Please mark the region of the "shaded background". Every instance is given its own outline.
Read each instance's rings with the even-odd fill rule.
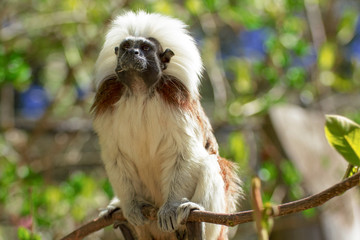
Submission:
[[[34,239],[58,239],[97,215],[99,208],[104,207],[113,195],[99,157],[99,148],[96,137],[92,130],[89,110],[94,94],[94,64],[103,42],[104,35],[112,18],[126,10],[143,9],[152,12],[158,12],[179,18],[187,23],[200,48],[206,70],[201,88],[203,105],[212,122],[224,156],[238,163],[246,194],[240,209],[251,209],[248,191],[251,177],[258,174],[263,182],[263,200],[279,204],[315,193],[339,181],[347,165],[326,143],[323,131],[325,113],[336,113],[360,122],[360,37],[359,0],[191,0],[165,1],[65,0],[61,1],[41,0],[24,1],[16,0],[2,0],[0,13],[0,239],[27,239],[26,234],[33,233]],[[280,218],[275,221],[271,239],[354,239],[360,235],[358,188],[328,204],[302,213]],[[236,239],[257,239],[253,224],[240,225]],[[110,239],[115,233],[109,228],[92,235],[87,239]]]

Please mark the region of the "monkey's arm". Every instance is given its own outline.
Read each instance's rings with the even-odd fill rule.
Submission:
[[[105,167],[107,172],[114,191],[116,196],[102,213],[103,214],[111,214],[115,209],[120,208],[126,218],[131,224],[135,226],[142,225],[150,221],[145,218],[141,212],[141,208],[145,205],[145,202],[138,198],[134,189],[133,183],[131,175],[134,171],[131,166],[126,164],[127,162],[126,158],[119,152],[114,160],[106,162]]]
[[[191,198],[197,183],[197,176],[199,171],[197,170],[198,166],[194,166],[193,159],[186,158],[186,155],[179,153],[175,160],[172,170],[168,170],[169,172],[163,175],[167,177],[162,181],[168,183],[165,189],[168,189],[164,195],[164,204],[160,208],[158,212],[158,225],[160,229],[167,232],[171,232],[178,229],[180,222],[189,216],[191,210],[196,209],[202,209],[202,206],[194,203],[189,203],[189,199]]]

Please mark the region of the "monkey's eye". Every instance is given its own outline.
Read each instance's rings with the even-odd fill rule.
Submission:
[[[129,42],[125,42],[122,44],[122,48],[125,49],[125,50],[130,48],[131,47]]]
[[[150,46],[146,44],[145,44],[141,46],[141,49],[144,51],[149,51],[150,50]]]

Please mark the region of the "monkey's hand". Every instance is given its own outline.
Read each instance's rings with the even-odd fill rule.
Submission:
[[[121,208],[122,212],[124,216],[131,225],[138,226],[143,225],[150,222],[149,221],[149,220],[143,216],[141,210],[143,206],[148,205],[148,204],[144,202],[140,202],[136,200],[131,201],[129,204],[120,203],[119,199],[115,197],[106,208],[106,209],[102,210],[99,215],[102,216],[109,216],[116,210]]]
[[[159,209],[158,214],[158,225],[161,230],[165,232],[172,232],[178,229],[188,217],[191,211],[194,210],[203,210],[203,207],[195,203],[189,201],[189,200],[185,198],[178,202],[167,202]]]

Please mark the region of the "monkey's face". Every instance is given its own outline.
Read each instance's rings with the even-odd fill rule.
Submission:
[[[117,66],[115,70],[118,78],[131,88],[133,84],[134,79],[138,79],[140,77],[144,82],[148,89],[149,89],[157,83],[161,77],[163,69],[166,69],[166,64],[170,62],[170,58],[175,54],[170,49],[166,49],[164,53],[161,46],[157,39],[137,37],[139,38],[130,37],[120,43],[119,47],[115,47],[115,53],[117,57]]]
[[[156,58],[156,51],[155,45],[151,42],[143,38],[139,39],[135,39],[131,38],[129,39],[125,39],[120,45],[120,46],[115,48],[115,53],[118,58],[117,70],[116,68],[117,73],[121,73],[123,71],[127,71],[144,72],[148,67],[147,65],[152,63]],[[158,66],[154,65],[156,66],[151,66],[154,70],[158,70]]]

